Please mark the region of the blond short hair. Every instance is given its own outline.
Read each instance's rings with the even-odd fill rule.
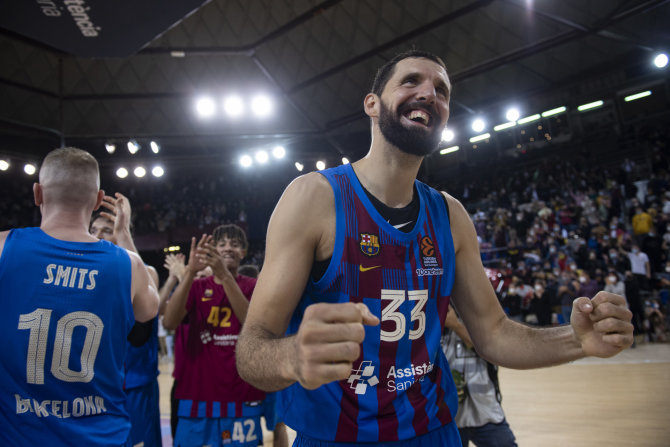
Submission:
[[[86,151],[71,147],[66,147],[53,150],[47,154],[42,163],[39,175],[39,182],[43,189],[44,201],[50,203],[57,203],[68,206],[79,207],[87,205],[95,201],[100,185],[99,166],[95,158]]]

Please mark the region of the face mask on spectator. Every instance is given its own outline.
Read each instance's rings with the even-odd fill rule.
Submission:
[[[611,259],[616,259],[617,257],[617,253],[615,252],[610,252],[609,255]]]
[[[549,248],[549,252],[551,253],[555,253],[556,251],[556,247],[552,246],[550,247]]]
[[[579,282],[581,283],[585,283],[586,281],[586,277],[582,276],[579,277]]]
[[[514,295],[516,292],[515,288],[511,287],[510,287],[508,291],[510,295]]]
[[[608,275],[608,280],[613,283],[615,283],[617,281],[617,277],[612,275],[610,275],[609,277]]]
[[[639,253],[639,249],[638,248],[634,248],[633,247],[632,252],[635,254]]]
[[[535,287],[534,287],[536,292],[541,292],[542,290],[542,286],[540,285],[535,285]]]

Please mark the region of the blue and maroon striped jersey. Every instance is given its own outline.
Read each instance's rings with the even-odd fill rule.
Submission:
[[[324,385],[315,390],[306,390],[297,383],[281,392],[281,408],[286,423],[300,433],[315,439],[338,442],[386,442],[413,438],[449,424],[456,430],[451,418],[457,412],[457,397],[449,367],[440,347],[441,332],[448,308],[455,270],[455,256],[447,208],[442,194],[417,180],[415,185],[420,201],[420,211],[414,228],[407,233],[398,230],[385,221],[369,201],[350,164],[320,172],[329,180],[334,192],[336,211],[336,240],[331,262],[322,278],[315,282],[310,280],[289,325],[288,334],[297,332],[306,307],[317,302],[341,303],[346,302],[362,302],[382,321],[380,326],[366,327],[360,355],[348,379]]]

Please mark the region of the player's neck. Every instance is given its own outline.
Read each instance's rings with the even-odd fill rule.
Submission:
[[[364,158],[354,163],[353,167],[361,183],[370,193],[387,206],[394,208],[398,208],[406,206],[410,203],[413,197],[414,182],[423,158],[404,153],[388,143],[376,147],[373,141],[373,146]]]
[[[95,237],[91,236],[88,230],[89,220],[85,213],[69,212],[64,210],[55,212],[44,212],[42,218],[40,229],[50,236],[57,239],[76,242],[93,242],[97,240]]]

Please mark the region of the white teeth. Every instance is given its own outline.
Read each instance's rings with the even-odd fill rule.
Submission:
[[[424,112],[420,110],[413,110],[409,113],[408,117],[410,120],[414,120],[419,119],[423,122],[424,125],[427,125],[429,121],[429,116]]]

